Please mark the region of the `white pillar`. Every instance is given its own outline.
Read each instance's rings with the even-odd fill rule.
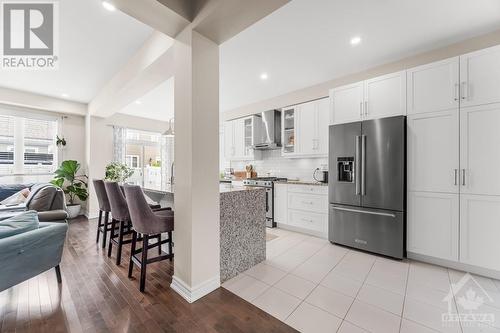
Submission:
[[[188,301],[192,302],[220,287],[219,198],[219,164],[219,46],[188,27],[179,35],[174,44],[175,78],[175,172],[175,226],[174,239],[175,247],[174,274],[171,287]]]

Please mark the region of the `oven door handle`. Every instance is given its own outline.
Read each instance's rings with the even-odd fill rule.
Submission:
[[[270,211],[269,210],[269,191],[266,190],[266,212]]]

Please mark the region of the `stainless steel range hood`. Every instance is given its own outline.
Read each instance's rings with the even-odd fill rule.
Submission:
[[[277,149],[281,147],[281,111],[275,110],[269,110],[256,115],[255,120],[255,129],[253,132],[253,148],[257,150],[266,150]]]

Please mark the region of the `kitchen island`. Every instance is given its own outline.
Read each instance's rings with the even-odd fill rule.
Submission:
[[[264,188],[240,186],[228,183],[220,185],[220,278],[222,283],[265,260],[266,256],[266,192]],[[144,193],[153,201],[165,206],[174,207],[174,187],[169,185],[165,190],[144,189]]]
[[[220,184],[220,191],[220,277],[222,283],[248,269],[265,260],[266,256],[266,192],[264,188],[237,186],[226,184]]]

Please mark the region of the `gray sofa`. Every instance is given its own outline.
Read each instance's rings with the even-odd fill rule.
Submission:
[[[35,229],[0,238],[0,292],[50,269],[55,268],[57,276],[58,282],[61,282],[59,266],[61,260],[64,243],[68,227],[67,223],[47,223],[41,222]]]
[[[34,210],[38,212],[38,217],[41,222],[65,222],[68,216],[66,208],[64,192],[59,188],[49,183],[45,183],[41,184],[37,184],[32,186],[30,190],[31,192],[26,202],[26,206],[27,210]]]
[[[68,216],[66,211],[65,196],[63,191],[59,188],[49,183],[42,183],[38,184],[32,185],[27,184],[5,185],[0,185],[0,201],[26,188],[30,189],[30,193],[25,204],[27,210],[34,210],[38,212],[38,217],[41,222],[65,222]]]

